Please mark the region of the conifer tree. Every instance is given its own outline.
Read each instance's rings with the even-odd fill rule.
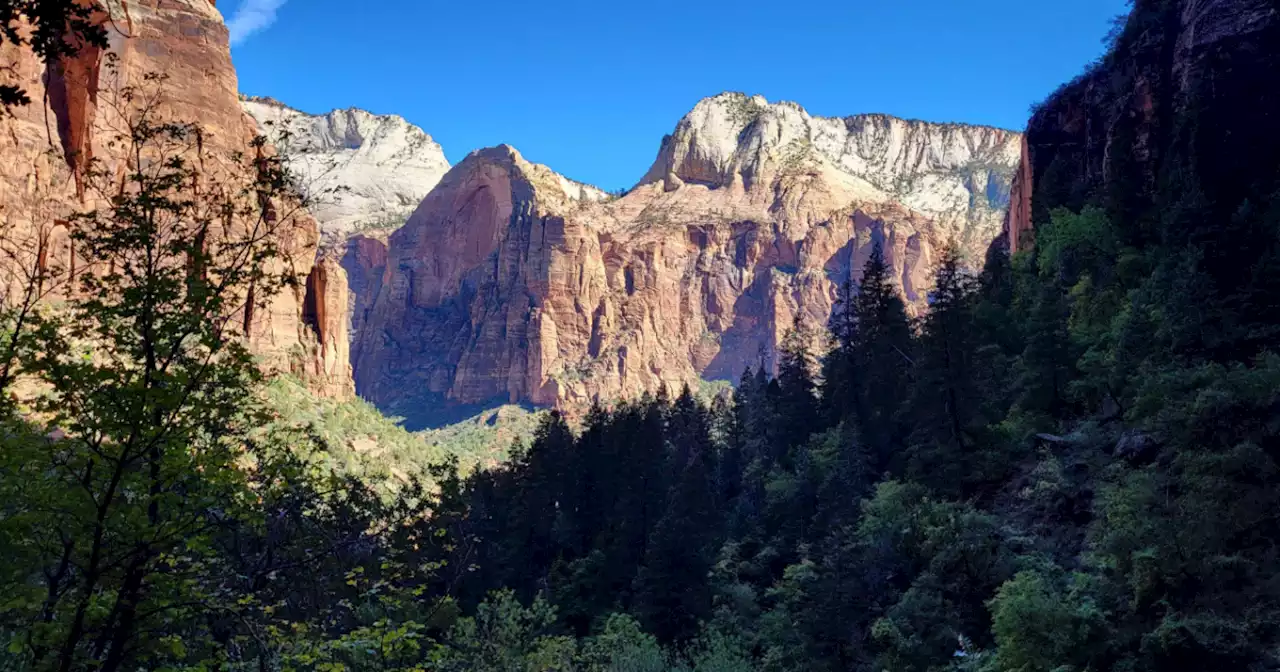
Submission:
[[[1018,362],[1018,371],[1015,386],[1017,393],[1016,408],[1034,423],[1043,424],[1065,417],[1069,403],[1067,392],[1073,373],[1070,338],[1067,328],[1068,310],[1064,293],[1055,278],[1047,278],[1033,289],[1024,319],[1025,346]]]
[[[821,430],[818,401],[815,395],[816,385],[813,380],[814,363],[806,334],[798,316],[782,343],[779,367],[778,383],[780,390],[778,401],[778,412],[781,425],[781,445],[776,447],[789,451],[805,445],[810,435]],[[787,453],[773,456],[775,461],[790,459]]]
[[[566,421],[559,412],[551,412],[541,423],[527,452],[516,458],[513,471],[517,478],[514,483],[514,500],[509,502],[510,529],[516,534],[513,554],[523,560],[512,568],[512,580],[510,587],[529,599],[544,587],[550,567],[559,554],[561,540],[556,533],[561,505],[569,481],[574,475],[568,472],[574,445],[574,437]]]
[[[830,426],[844,421],[852,422],[857,411],[858,389],[857,355],[858,327],[856,308],[857,287],[848,278],[837,289],[837,297],[828,327],[831,342],[830,347],[822,361],[821,408],[825,422]]]
[[[911,426],[908,473],[915,481],[929,485],[939,492],[960,493],[966,475],[967,455],[974,445],[976,428],[982,420],[980,391],[976,387],[977,336],[974,321],[976,281],[963,267],[958,247],[954,243],[945,248],[936,271],[928,312],[923,319],[915,351],[915,363],[909,408]]]
[[[877,242],[866,265],[854,304],[854,312],[857,322],[857,337],[855,343],[855,364],[859,381],[857,389],[857,422],[860,433],[881,469],[888,467],[904,443],[906,433],[900,415],[908,394],[910,377],[913,361],[909,353],[912,347],[911,330],[904,303],[890,274],[891,270],[885,259],[882,246]]]
[[[686,387],[672,408],[669,438],[673,460],[669,467],[677,470],[663,516],[654,529],[636,580],[636,610],[650,631],[662,641],[687,641],[697,634],[698,622],[710,616],[711,598],[706,578],[710,570],[719,527],[714,481],[716,467],[707,412]]]

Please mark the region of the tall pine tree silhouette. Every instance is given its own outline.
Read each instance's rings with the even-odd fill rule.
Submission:
[[[854,343],[854,362],[858,377],[856,400],[860,434],[875,458],[879,469],[889,467],[904,444],[906,432],[899,412],[908,396],[909,382],[913,361],[909,353],[912,347],[912,336],[904,302],[891,276],[891,268],[886,261],[881,243],[877,242],[865,267],[858,292],[853,302],[857,331]]]

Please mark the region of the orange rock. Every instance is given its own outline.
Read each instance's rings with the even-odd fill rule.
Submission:
[[[254,152],[249,147],[257,128],[239,106],[236,74],[231,62],[226,25],[211,0],[135,0],[114,7],[118,15],[98,14],[108,29],[109,49],[104,52],[86,46],[75,56],[45,66],[31,54],[10,44],[0,47],[0,61],[14,65],[13,77],[32,94],[33,104],[15,109],[0,124],[0,219],[5,223],[4,244],[12,250],[41,239],[51,239],[52,263],[74,268],[64,230],[55,224],[84,203],[83,171],[91,157],[109,167],[123,164],[111,142],[118,113],[105,99],[109,92],[141,84],[148,73],[166,74],[159,114],[169,120],[200,123],[208,156]],[[345,375],[345,327],[340,337],[335,330],[345,312],[345,280],[340,268],[315,267],[318,229],[310,217],[304,217],[279,240],[286,270],[299,278],[298,289],[284,291],[263,311],[249,316],[249,341],[268,368],[298,372],[323,394],[349,395],[352,383]],[[340,300],[344,303],[316,310],[326,318],[313,324],[303,320],[304,280],[310,276],[325,279],[318,301]],[[20,280],[9,276],[3,285],[11,292]]]
[[[1003,235],[1007,242],[1009,253],[1017,252],[1028,248],[1033,241],[1034,232],[1032,221],[1031,204],[1034,176],[1026,138],[1024,137],[1022,144],[1021,158],[1018,170],[1015,174],[1012,183],[1010,205],[1003,229]]]
[[[927,125],[884,118],[814,119],[793,105],[727,95],[704,101],[663,144],[662,153],[640,185],[616,200],[601,200],[505,146],[474,152],[449,172],[402,229],[391,235],[377,297],[363,319],[352,355],[359,393],[417,424],[429,424],[441,407],[524,402],[579,411],[595,399],[607,400],[714,379],[736,380],[746,366],[774,365],[779,345],[796,320],[816,332],[829,317],[840,282],[858,277],[876,242],[881,243],[905,296],[916,309],[924,303],[937,250],[953,236],[976,259],[998,233],[1003,214],[999,181],[1007,185],[1017,161],[1019,134],[989,129]],[[920,180],[901,200],[884,185]],[[932,213],[915,210],[899,201],[911,200]]]

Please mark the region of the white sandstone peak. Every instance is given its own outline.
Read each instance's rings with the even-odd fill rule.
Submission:
[[[362,228],[393,228],[400,225],[450,168],[440,146],[425,132],[397,115],[378,115],[356,108],[339,109],[322,115],[306,114],[270,98],[243,97],[242,106],[254,118],[263,134],[273,141],[285,157],[301,188],[314,202],[310,208],[328,237],[340,236]]]
[[[1010,178],[1021,157],[1021,134],[989,127],[905,120],[882,114],[864,114],[838,118],[813,116],[795,102],[770,103],[764,96],[739,93],[723,93],[700,100],[663,141],[660,153],[640,184],[663,183],[669,192],[688,184],[714,188],[741,186],[748,191],[781,190],[780,181],[807,175],[819,175],[849,202],[896,202],[928,216],[962,238],[975,224],[983,233],[998,226],[1009,197]]]

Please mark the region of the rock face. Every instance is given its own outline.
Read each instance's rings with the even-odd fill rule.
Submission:
[[[736,379],[746,365],[771,362],[778,344],[797,319],[808,328],[826,323],[838,284],[857,276],[876,242],[882,243],[905,294],[916,306],[923,303],[934,256],[949,239],[955,240],[976,260],[999,232],[1022,147],[1020,134],[996,129],[910,122],[877,115],[835,119],[813,118],[797,105],[724,93],[699,103],[663,142],[659,156],[638,186],[616,200],[527,162],[508,146],[473,153],[449,172],[402,229],[391,235],[378,296],[363,318],[353,354],[357,388],[366,397],[411,419],[417,409],[501,401],[579,408],[590,402],[708,379]]]
[[[1280,99],[1274,86],[1259,85],[1280,77],[1280,9],[1273,0],[1137,0],[1125,29],[1109,54],[1083,75],[1058,90],[1033,114],[1026,131],[1027,149],[1014,186],[1014,205],[1005,226],[1006,239],[1014,251],[1031,245],[1034,222],[1045,221],[1053,207],[1081,208],[1092,194],[1106,194],[1110,211],[1141,209],[1141,199],[1160,188],[1161,172],[1183,165],[1203,178],[1202,188],[1222,195],[1249,184],[1256,157],[1280,156],[1280,140],[1274,130]],[[1221,202],[1238,202],[1240,198],[1222,197]],[[1192,154],[1200,164],[1186,165]]]
[[[679,183],[704,185],[712,188],[733,187],[736,183],[755,200],[772,198],[771,213],[790,220],[820,218],[850,201],[896,203],[931,218],[938,232],[976,250],[996,234],[1008,204],[1011,174],[1009,169],[1018,159],[1017,134],[997,129],[903,120],[883,115],[862,115],[843,118],[813,117],[795,103],[769,104],[763,97],[723,94],[700,102],[663,141],[661,153],[641,183],[675,180]],[[814,194],[781,193],[788,189],[813,187],[814,177],[829,193],[825,199]]]
[[[242,101],[243,108],[257,121],[260,131],[277,145],[304,191],[311,197],[310,209],[319,221],[326,237],[340,237],[359,229],[397,228],[450,168],[441,148],[427,133],[398,116],[375,115],[359,109],[336,110],[323,115],[309,115],[267,98],[247,98]]]
[[[14,109],[12,117],[0,120],[0,216],[5,223],[5,246],[16,247],[21,240],[49,236],[52,255],[68,255],[65,226],[58,225],[74,208],[86,205],[83,176],[90,157],[109,165],[121,165],[120,150],[110,145],[116,112],[110,102],[123,87],[142,84],[149,73],[167,74],[157,114],[164,119],[201,124],[204,147],[210,155],[249,152],[256,126],[239,106],[236,74],[231,63],[226,25],[211,0],[134,0],[126,4],[111,3],[115,14],[99,13],[99,21],[108,25],[109,47],[106,53],[90,48],[46,67],[29,53],[7,45],[0,51],[0,62],[12,65],[17,82],[33,93],[34,104]],[[349,393],[351,385],[343,352],[324,345],[329,336],[342,340],[331,330],[323,333],[303,319],[304,292],[301,281],[298,291],[284,291],[264,310],[249,317],[248,340],[268,368],[293,371],[305,377],[316,391],[336,395]],[[301,280],[316,275],[313,271],[319,235],[314,220],[304,217],[278,241],[287,269]],[[321,269],[326,298],[336,299],[344,282],[341,270]],[[41,102],[42,81],[48,81],[47,105]],[[74,268],[74,258],[58,262]]]
[[[1011,253],[1023,250],[1031,245],[1034,236],[1031,207],[1034,178],[1027,139],[1023,137],[1019,166],[1012,182],[1010,202],[1001,236],[1001,244],[1007,245],[1007,251]]]
[[[308,361],[313,368],[305,373],[307,379],[324,382],[327,389],[337,389],[344,393],[348,392],[353,380],[350,362],[350,299],[346,273],[337,259],[321,256],[316,262],[306,279],[304,300],[302,307],[302,319],[314,337],[318,352]]]
[[[351,343],[357,343],[365,321],[376,300],[381,289],[387,263],[387,240],[389,232],[381,231],[351,236],[342,250],[341,267],[346,270],[350,292],[349,306]]]
[[[545,167],[527,162],[513,149],[505,146],[472,153],[445,176],[404,227],[389,236],[382,279],[373,305],[361,322],[353,359],[365,382],[359,393],[407,416],[421,416],[420,404],[438,396],[460,404],[480,403],[493,399],[546,401],[546,393],[531,384],[544,380],[536,354],[543,352],[541,329],[554,329],[554,321],[539,318],[540,305],[553,291],[551,273],[566,270],[576,262],[563,256],[573,234],[566,236],[567,215],[608,197],[602,191],[564,179]],[[376,244],[357,239],[355,249],[375,269],[383,252]]]

